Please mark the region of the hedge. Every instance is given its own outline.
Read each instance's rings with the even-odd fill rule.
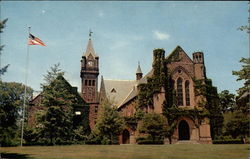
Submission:
[[[225,139],[223,140],[213,140],[213,144],[243,144],[244,143],[243,140],[239,139]]]

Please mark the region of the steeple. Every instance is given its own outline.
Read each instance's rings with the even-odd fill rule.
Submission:
[[[136,80],[140,80],[142,78],[143,74],[141,70],[140,63],[138,61],[138,65],[136,73]]]
[[[99,57],[98,56],[95,52],[92,42],[91,37],[93,32],[90,30],[89,33],[89,39],[88,44],[86,50],[86,51],[83,56],[86,56],[84,57],[88,58],[90,54],[91,56],[92,54],[93,58]]]

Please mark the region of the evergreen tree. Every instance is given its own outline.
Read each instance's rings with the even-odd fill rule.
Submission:
[[[42,85],[43,89],[42,96],[42,105],[47,108],[44,119],[43,126],[44,124],[43,134],[45,138],[49,139],[50,144],[59,144],[62,142],[66,142],[72,139],[73,134],[73,130],[74,122],[73,124],[74,110],[75,107],[83,107],[84,103],[82,99],[79,95],[77,96],[70,84],[63,78],[63,72],[59,68],[59,64],[53,66],[45,77],[46,83]]]
[[[164,138],[167,134],[168,129],[167,124],[167,120],[162,115],[154,113],[147,113],[149,114],[145,114],[143,118],[141,123],[139,125],[139,131],[140,133],[144,133],[149,135],[148,137],[150,140],[151,138],[153,143],[161,141],[163,141]]]
[[[96,136],[100,138],[101,142],[101,144],[117,144],[118,142],[118,135],[120,134],[124,127],[125,123],[124,119],[120,116],[119,112],[114,108],[111,107],[112,104],[107,101],[106,101],[101,104],[101,106],[102,110],[99,115],[97,122],[95,126],[95,129],[93,133],[97,135]]]

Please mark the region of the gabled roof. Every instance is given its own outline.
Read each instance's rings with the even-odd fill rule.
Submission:
[[[119,106],[118,104],[118,108],[122,107],[122,106],[133,99],[137,96],[139,92],[137,87],[140,83],[141,84],[147,83],[147,78],[152,77],[153,73],[153,69],[151,70],[141,79],[134,85],[132,89],[126,97],[122,102]]]
[[[138,95],[138,91],[137,86],[136,84],[131,91],[130,91],[128,95],[122,102],[118,107],[119,109],[121,107],[128,102],[133,99]]]
[[[93,40],[89,39],[88,44],[86,50],[86,51],[83,56],[87,57],[86,58],[90,57],[88,56],[91,55],[95,58],[95,57],[99,57],[98,56],[95,52],[92,42],[92,41]]]
[[[104,79],[103,82],[103,88],[105,88],[105,93],[107,98],[113,102],[114,102],[114,105],[119,106],[124,100],[128,95],[129,93],[133,88],[136,83],[136,80],[110,80]]]
[[[180,59],[179,59],[181,51],[183,53],[183,57],[187,59],[189,63],[190,62],[193,63],[192,59],[188,56],[184,50],[178,45],[177,46],[166,58],[167,59],[174,62],[175,61],[182,60]]]

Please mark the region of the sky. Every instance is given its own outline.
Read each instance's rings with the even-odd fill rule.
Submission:
[[[232,75],[232,70],[241,70],[241,63],[238,61],[243,57],[249,57],[249,35],[245,32],[236,29],[243,25],[247,25],[248,13],[248,1],[231,1],[217,2],[209,1],[205,2],[186,1],[182,2],[160,1],[127,1],[123,2],[119,1],[96,1],[92,2],[80,1],[35,1],[26,2],[24,1],[1,1],[1,20],[8,18],[6,27],[1,35],[1,44],[5,45],[1,58],[1,65],[10,64],[7,72],[2,77],[2,81],[24,83],[25,79],[25,68],[27,49],[28,27],[31,26],[31,33],[41,39],[46,45],[45,47],[36,45],[30,46],[29,50],[28,85],[36,91],[41,91],[40,84],[44,82],[44,77],[51,66],[58,63],[65,72],[65,77],[73,86],[77,86],[80,92],[80,60],[86,49],[90,28],[93,32],[92,37],[94,48],[100,59],[100,74],[106,79],[122,79],[134,80],[137,67],[139,60],[144,75],[152,68],[152,51],[156,48],[161,48],[165,49],[167,55],[179,44],[192,59],[192,53],[196,51],[202,51],[204,52],[207,77],[213,79],[213,85],[217,87],[219,92],[226,89],[233,93],[244,83],[236,81],[237,77]]]

